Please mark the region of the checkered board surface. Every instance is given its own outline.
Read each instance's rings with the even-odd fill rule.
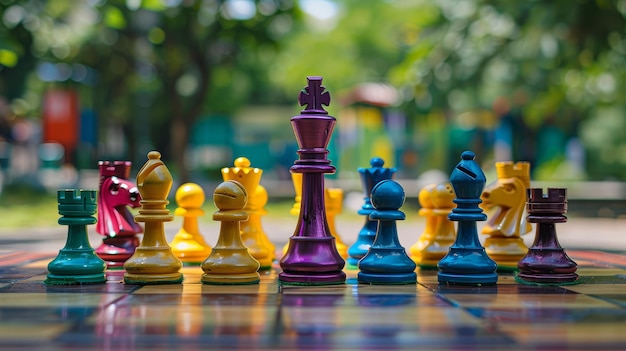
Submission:
[[[23,253],[0,253],[0,349],[53,350],[57,349],[156,350],[172,349],[187,350],[239,348],[252,349],[420,349],[424,350],[555,349],[626,349],[626,254],[591,251],[568,251],[569,256],[579,263],[580,284],[557,287],[519,285],[511,273],[500,274],[498,285],[478,287],[438,285],[436,271],[418,271],[418,284],[405,286],[358,285],[355,278],[357,271],[347,270],[348,280],[345,285],[309,287],[280,286],[277,280],[277,269],[263,273],[261,284],[241,286],[213,286],[200,284],[201,268],[183,267],[184,284],[143,286],[122,284],[120,273],[111,273],[107,284],[47,287],[44,283],[47,263],[55,256]]]

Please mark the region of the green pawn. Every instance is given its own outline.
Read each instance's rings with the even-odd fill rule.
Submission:
[[[95,190],[80,190],[80,194],[75,190],[59,190],[57,194],[58,202],[58,212],[63,216],[57,221],[61,225],[68,225],[68,235],[65,247],[59,251],[58,256],[48,264],[48,274],[44,284],[51,285],[92,284],[106,282],[105,270],[107,264],[95,254],[94,250],[89,243],[86,226],[90,224],[95,224],[97,220],[94,216],[97,207]]]

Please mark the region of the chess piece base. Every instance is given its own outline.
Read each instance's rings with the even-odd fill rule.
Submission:
[[[379,274],[359,272],[357,278],[359,283],[380,284],[399,285],[416,284],[417,280],[417,274],[414,272],[401,274]]]
[[[210,274],[204,273],[201,279],[202,283],[206,284],[215,285],[239,285],[256,284],[260,282],[260,276],[258,273],[238,274],[229,274],[225,275],[215,274]]]
[[[345,283],[346,275],[342,270],[337,272],[329,272],[325,273],[317,274],[311,272],[304,274],[281,272],[279,275],[279,280],[281,284],[288,285],[337,285]]]
[[[172,253],[186,266],[190,265],[195,266],[199,265],[209,256],[211,252],[211,248],[203,245],[192,239],[186,240],[180,240],[178,241],[174,240],[170,245],[172,249]]]
[[[274,259],[270,256],[268,256],[262,259],[257,259],[258,263],[259,261],[260,266],[259,270],[268,270],[272,268],[273,260]]]
[[[183,282],[183,276],[181,273],[177,273],[149,274],[132,274],[128,272],[124,274],[124,283],[129,284],[151,285],[155,284],[175,284]]]
[[[522,280],[522,282],[537,283],[541,285],[548,284],[554,284],[559,285],[565,283],[572,283],[577,281],[579,277],[576,273],[571,273],[557,274],[553,273],[545,274],[536,274],[518,273],[516,276],[516,280]]]
[[[463,285],[483,285],[481,284],[489,285],[496,284],[498,279],[498,274],[494,272],[495,273],[479,274],[460,274],[440,272],[438,274],[438,279],[439,283],[443,283]]]
[[[517,263],[526,256],[528,249],[520,237],[507,237],[493,236],[486,239],[484,244],[485,250],[489,257],[495,261],[498,265],[498,271],[513,271],[517,270]]]
[[[433,245],[436,244],[432,242],[418,248],[417,249],[416,245],[410,248],[410,257],[417,265],[421,267],[432,268],[436,268],[437,264],[441,259],[447,255],[449,248],[452,244],[452,242],[446,245]]]
[[[43,282],[47,285],[62,285],[85,284],[95,284],[102,283],[106,282],[106,277],[104,273],[100,273],[96,274],[74,275],[68,275],[48,274],[47,279]]]
[[[108,269],[123,269],[124,262],[130,258],[134,253],[137,246],[138,248],[140,241],[135,235],[132,236],[122,237],[114,237],[116,238],[108,237],[103,239],[103,243],[97,248],[95,249],[95,253],[106,262]]]

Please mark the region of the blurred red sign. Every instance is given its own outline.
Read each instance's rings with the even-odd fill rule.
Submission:
[[[54,88],[47,90],[44,95],[43,102],[43,142],[54,142],[62,144],[65,149],[66,155],[72,152],[76,147],[78,138],[79,122],[79,115],[78,94],[74,91]]]

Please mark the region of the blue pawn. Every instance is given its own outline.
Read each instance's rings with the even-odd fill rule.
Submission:
[[[438,282],[443,283],[479,285],[484,284],[495,284],[498,279],[496,262],[489,258],[479,240],[477,230],[476,221],[485,221],[487,217],[479,206],[481,202],[480,197],[486,181],[485,175],[475,161],[475,154],[470,151],[466,151],[461,154],[462,159],[451,173],[450,180],[457,196],[454,201],[457,205],[447,217],[452,221],[458,221],[457,238],[455,242],[450,248],[448,254],[438,262]]]
[[[405,214],[398,209],[403,205],[405,198],[404,191],[400,184],[392,180],[383,180],[372,188],[371,202],[376,209],[369,215],[369,219],[378,221],[378,227],[375,239],[368,252],[358,263],[359,272],[357,276],[359,283],[382,284],[415,284],[417,279],[415,271],[416,265],[409,257],[399,241],[397,232],[396,221],[405,219]]]
[[[371,168],[359,168],[358,171],[360,175],[362,184],[365,194],[364,203],[357,214],[365,216],[365,223],[359,233],[356,241],[348,250],[347,264],[356,267],[360,259],[366,255],[375,238],[378,224],[376,220],[372,220],[368,217],[374,210],[370,198],[373,187],[378,183],[383,180],[391,179],[396,171],[396,168],[383,168],[384,160],[375,156],[370,161]]]

